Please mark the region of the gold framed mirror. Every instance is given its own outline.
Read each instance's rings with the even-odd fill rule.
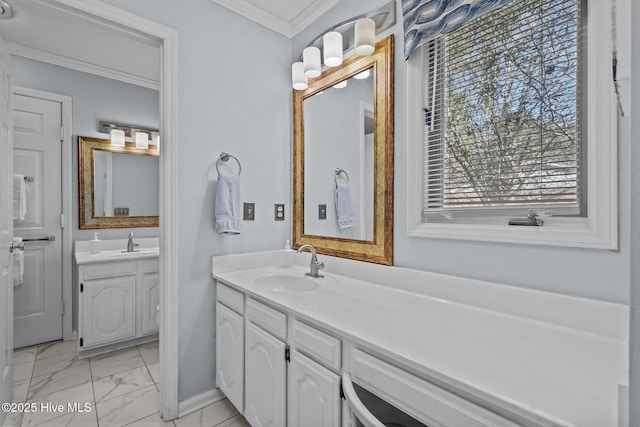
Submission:
[[[293,90],[293,165],[294,183],[293,206],[293,247],[312,244],[319,253],[387,265],[393,265],[393,222],[394,84],[394,39],[391,35],[376,43],[374,54],[367,56],[352,55],[340,66],[326,70],[317,79],[310,79],[308,89],[301,91]]]
[[[90,229],[159,227],[159,152],[157,146],[149,145],[148,149],[135,148],[135,143],[128,142],[122,147],[112,145],[109,139],[104,139],[78,136],[79,229]]]

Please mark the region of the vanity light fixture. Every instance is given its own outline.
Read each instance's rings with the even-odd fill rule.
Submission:
[[[117,129],[112,129],[110,133],[111,139],[111,144],[115,146],[122,147],[126,146],[125,145],[125,133],[123,130]]]
[[[303,49],[300,59],[292,65],[292,87],[296,90],[306,90],[308,86],[308,79],[321,77],[322,67],[320,61],[321,47],[324,65],[330,68],[342,65],[345,46],[349,50],[353,48],[355,54],[363,56],[370,55],[375,51],[375,39],[377,34],[390,28],[395,24],[395,15],[396,11],[395,0],[391,1],[379,9],[352,18],[330,28],[317,37]],[[362,78],[368,77],[369,73],[365,76],[362,72]]]
[[[368,78],[371,74],[371,70],[369,69],[367,69],[353,76],[354,79],[361,80]]]
[[[159,141],[159,131],[156,129],[151,129],[139,126],[126,125],[108,122],[99,121],[98,131],[102,133],[108,133],[111,137],[111,144],[115,146],[124,147],[128,137],[130,141],[135,141],[137,148],[148,149],[149,143],[153,144],[153,141]],[[154,145],[160,145],[158,143]]]
[[[347,87],[347,81],[346,79],[342,81],[332,86],[334,87],[332,88],[341,89]]]
[[[136,144],[136,148],[144,149],[148,149],[149,141],[149,135],[145,132],[136,132],[135,137]]]

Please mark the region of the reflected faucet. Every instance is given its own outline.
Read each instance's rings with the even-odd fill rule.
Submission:
[[[300,253],[304,251],[304,249],[309,248],[310,252],[311,252],[310,271],[309,273],[304,273],[308,276],[315,278],[321,278],[325,276],[319,274],[319,270],[324,268],[324,263],[318,262],[316,249],[312,245],[306,244],[299,248],[297,252]]]
[[[128,236],[128,240],[126,253],[127,252],[135,252],[134,248],[139,246],[141,244],[137,243],[134,243],[133,241],[134,233],[132,232],[130,232]]]

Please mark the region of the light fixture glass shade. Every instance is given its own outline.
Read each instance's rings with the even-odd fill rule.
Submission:
[[[292,65],[292,85],[293,89],[298,90],[306,90],[308,87],[308,79],[304,73],[304,66],[303,62],[297,62]]]
[[[135,134],[136,144],[136,148],[144,149],[148,149],[148,134],[145,132],[138,132]]]
[[[365,79],[369,77],[371,73],[371,69],[367,69],[353,76],[354,79],[359,79],[357,80]]]
[[[356,21],[355,26],[355,50],[356,54],[363,56],[369,55],[373,53],[375,49],[375,20],[368,18],[361,18]]]
[[[303,50],[303,55],[304,73],[306,77],[311,78],[315,78],[321,76],[321,56],[320,49],[311,45]]]
[[[343,60],[343,46],[342,35],[340,32],[333,31],[326,33],[323,37],[324,64],[329,67],[333,67],[341,65]]]
[[[125,145],[125,133],[123,130],[117,129],[111,129],[110,133],[111,143],[111,144],[115,146],[124,147]]]
[[[347,81],[346,79],[334,85],[333,87],[337,89],[341,89],[346,87],[347,85]]]

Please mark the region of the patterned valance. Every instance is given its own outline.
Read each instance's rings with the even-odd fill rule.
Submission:
[[[405,60],[409,57],[413,50],[423,43],[436,37],[453,31],[472,20],[507,4],[512,0],[402,0],[404,30],[405,34]]]

